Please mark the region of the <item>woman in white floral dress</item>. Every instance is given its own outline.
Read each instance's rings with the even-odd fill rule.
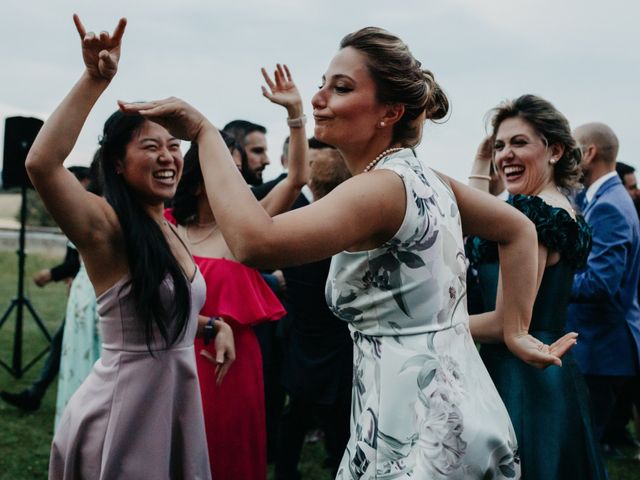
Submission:
[[[345,36],[313,100],[316,138],[338,147],[353,177],[313,204],[272,218],[257,203],[237,171],[218,132],[197,110],[179,99],[121,105],[125,112],[140,114],[167,127],[174,135],[198,142],[208,198],[218,225],[235,257],[254,267],[282,267],[334,256],[326,295],[333,312],[350,323],[354,341],[354,382],[351,435],[337,478],[475,479],[520,477],[516,441],[506,410],[477,353],[468,328],[465,292],[465,262],[462,233],[486,236],[500,244],[504,297],[494,314],[504,318],[505,343],[524,360],[540,366],[561,362],[558,357],[574,342],[571,335],[548,347],[527,334],[534,297],[537,265],[535,228],[522,214],[490,196],[438,175],[417,158],[412,149],[420,140],[425,119],[441,119],[448,113],[448,100],[429,71],[423,70],[400,39],[381,29],[370,27]],[[303,124],[304,118],[290,119],[290,125]]]

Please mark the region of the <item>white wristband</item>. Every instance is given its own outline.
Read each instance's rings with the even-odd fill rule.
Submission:
[[[296,118],[287,118],[287,123],[290,128],[299,128],[303,127],[306,123],[306,117],[304,114]]]

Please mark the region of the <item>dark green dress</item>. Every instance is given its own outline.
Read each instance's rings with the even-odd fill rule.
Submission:
[[[589,394],[581,372],[569,351],[563,358],[563,367],[551,366],[543,370],[528,365],[511,354],[504,344],[482,344],[481,356],[507,408],[517,436],[523,480],[605,479],[606,475],[598,443],[593,430]],[[575,220],[563,209],[551,207],[538,197],[517,195],[508,201],[531,219],[536,226],[539,242],[550,250],[560,252],[561,258],[558,263],[546,269],[535,301],[530,329],[531,334],[548,345],[564,334],[567,307],[575,270],[585,263],[591,246],[590,228],[582,218]],[[472,265],[478,272],[485,311],[494,310],[499,270],[497,244],[477,238],[471,238],[467,254]]]

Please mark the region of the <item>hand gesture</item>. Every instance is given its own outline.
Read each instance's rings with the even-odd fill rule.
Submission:
[[[121,18],[116,27],[111,35],[107,32],[103,31],[98,35],[92,32],[87,33],[85,28],[77,14],[74,14],[73,19],[77,30],[81,40],[82,48],[82,55],[88,73],[92,78],[110,81],[116,74],[121,51],[121,42],[127,22],[125,18]]]
[[[235,352],[235,347],[233,333],[229,325],[217,319],[214,323],[218,329],[214,341],[214,345],[216,353],[215,359],[208,350],[202,349],[199,353],[211,362],[216,364],[216,385],[220,385],[222,381],[236,357]]]
[[[565,335],[549,346],[545,344],[529,334],[524,334],[518,335],[510,339],[504,338],[507,345],[511,352],[525,362],[537,368],[545,368],[551,365],[562,366],[561,357],[572,347],[577,343],[576,339],[578,335],[572,332]]]
[[[265,69],[261,68],[262,74],[269,88],[262,86],[262,90],[263,96],[276,104],[284,106],[287,110],[290,118],[298,118],[302,113],[302,100],[297,88],[293,81],[289,70],[286,65],[277,64],[273,80],[269,76]]]
[[[493,140],[491,136],[486,136],[483,140],[478,147],[476,154],[476,158],[475,156],[476,161],[489,163],[493,161]]]
[[[177,138],[192,141],[196,140],[201,131],[206,125],[210,125],[206,118],[197,110],[194,107],[182,100],[174,97],[156,101],[135,103],[118,102],[120,108],[124,113],[133,115],[138,114],[150,120],[163,126],[173,135]]]

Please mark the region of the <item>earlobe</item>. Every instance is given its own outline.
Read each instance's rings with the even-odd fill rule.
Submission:
[[[398,122],[402,117],[405,111],[405,106],[401,104],[390,104],[386,110],[384,120],[379,123],[381,123],[380,127],[387,125],[392,125]]]
[[[564,146],[560,144],[555,144],[551,146],[551,153],[552,155],[550,159],[549,158],[549,163],[552,165],[556,164],[562,157],[564,153]]]

